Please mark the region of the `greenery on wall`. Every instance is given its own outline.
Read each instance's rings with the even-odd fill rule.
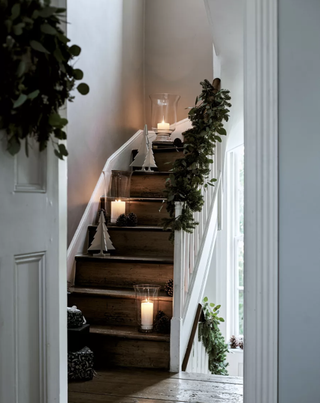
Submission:
[[[172,231],[169,239],[173,239],[175,230],[183,230],[191,233],[197,224],[193,217],[193,212],[201,211],[204,201],[200,187],[214,186],[215,179],[208,180],[212,158],[217,143],[222,141],[221,136],[226,135],[226,131],[223,126],[223,121],[228,121],[229,115],[229,108],[231,108],[229,91],[220,89],[220,79],[215,79],[212,84],[207,79],[200,83],[202,87],[202,91],[195,101],[195,106],[189,110],[188,116],[192,123],[192,128],[184,132],[183,158],[178,159],[175,161],[166,184],[165,195],[167,198],[167,209],[170,217],[164,220],[164,229],[171,228]],[[179,201],[183,203],[181,216],[175,217],[175,201]]]
[[[59,110],[64,104],[66,100],[72,101],[74,97],[70,94],[76,85],[76,81],[83,79],[83,72],[79,69],[74,68],[71,63],[74,58],[80,54],[81,48],[76,45],[68,46],[69,40],[65,35],[60,26],[64,19],[65,8],[50,7],[50,0],[0,0],[0,129],[5,129],[7,138],[7,148],[10,154],[15,155],[20,149],[22,139],[26,139],[25,150],[28,156],[28,136],[34,137],[39,144],[40,152],[47,147],[48,140],[53,142],[55,154],[61,159],[68,154],[64,144],[59,144],[59,140],[65,140],[67,136],[64,129],[68,121],[60,116]],[[76,88],[83,96],[89,92],[88,84],[80,83]]]
[[[208,304],[208,299],[206,296],[203,301],[204,321],[199,323],[199,341],[202,341],[208,355],[208,368],[212,374],[221,375],[228,375],[227,366],[229,365],[226,361],[228,346],[225,342],[224,338],[221,333],[219,328],[220,322],[224,322],[223,318],[218,316],[220,305],[216,305],[212,303]]]

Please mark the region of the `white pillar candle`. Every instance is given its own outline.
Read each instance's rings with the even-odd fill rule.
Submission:
[[[125,207],[126,203],[124,201],[118,200],[116,200],[111,202],[111,223],[115,223],[117,219],[121,214],[125,214]]]
[[[162,122],[157,124],[157,129],[168,130],[170,129],[170,124],[165,122],[164,123],[164,119]]]
[[[143,300],[141,304],[141,329],[146,330],[152,330],[153,326],[153,303],[147,300]]]

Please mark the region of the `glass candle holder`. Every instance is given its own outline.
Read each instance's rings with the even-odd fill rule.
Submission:
[[[158,311],[158,306],[159,302],[158,297],[160,286],[156,285],[146,284],[143,284],[134,286],[136,299],[136,310],[138,329],[141,332],[145,333],[149,333],[153,331],[153,327],[156,315]]]
[[[170,137],[171,133],[176,129],[171,126],[177,122],[177,104],[181,96],[167,93],[158,93],[149,95],[151,102],[151,119],[152,129],[157,135],[155,141],[170,141]]]
[[[130,171],[112,170],[111,184],[110,195],[110,211],[111,209],[110,219],[111,223],[115,223],[120,215],[126,213],[126,201],[130,195],[130,185],[131,173]]]

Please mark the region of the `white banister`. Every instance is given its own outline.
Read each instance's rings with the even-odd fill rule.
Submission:
[[[202,301],[203,294],[210,265],[218,228],[220,221],[219,213],[222,209],[219,207],[221,182],[221,148],[219,144],[216,150],[216,156],[211,166],[210,173],[208,179],[217,178],[214,187],[210,186],[206,188],[202,187],[201,192],[204,198],[204,204],[201,212],[194,213],[194,220],[200,224],[194,229],[193,234],[182,231],[175,231],[174,256],[174,289],[173,316],[171,324],[170,369],[173,372],[181,370],[181,366],[189,339],[198,303]],[[176,202],[175,213],[176,217],[180,216],[184,203]],[[198,354],[203,355],[202,349],[197,346],[198,349],[193,349],[193,354]]]

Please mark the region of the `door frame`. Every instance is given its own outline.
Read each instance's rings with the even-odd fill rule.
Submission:
[[[244,25],[244,121],[245,167],[245,301],[244,309],[245,325],[244,369],[244,403],[276,403],[278,399],[278,35],[278,0],[245,0]]]

